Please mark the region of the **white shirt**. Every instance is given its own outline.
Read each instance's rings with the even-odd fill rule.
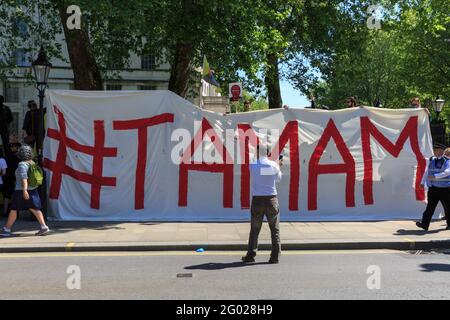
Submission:
[[[268,196],[277,195],[276,183],[281,181],[282,175],[279,165],[275,162],[270,160],[266,157],[261,157],[257,161],[250,164],[250,170],[252,181],[252,192],[253,196]]]
[[[5,160],[6,159],[0,158],[0,171],[3,175],[4,173],[4,169],[6,172],[7,166],[7,164]],[[4,177],[0,176],[0,184],[3,184],[3,178]]]

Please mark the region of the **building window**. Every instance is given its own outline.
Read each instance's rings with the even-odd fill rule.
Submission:
[[[139,90],[156,90],[157,88],[157,86],[155,85],[140,85],[139,88]]]
[[[151,54],[147,54],[149,55],[142,56],[141,59],[141,69],[146,70],[152,70],[156,69],[156,56]]]
[[[13,18],[12,22],[12,26],[13,32],[14,32],[23,37],[26,37],[28,34],[28,28],[27,24],[23,19],[19,18]]]
[[[122,90],[122,85],[118,84],[107,84],[106,86],[106,90],[109,91],[118,91]]]
[[[19,113],[17,112],[12,112],[13,120],[13,121],[10,126],[10,134],[14,136],[18,136],[19,132]]]
[[[21,67],[31,67],[31,65],[30,54],[24,51],[26,50],[23,49],[16,49],[14,53],[14,62],[16,66]]]
[[[19,84],[17,83],[13,83],[7,82],[6,85],[5,98],[6,102],[17,103],[19,102],[20,90]]]

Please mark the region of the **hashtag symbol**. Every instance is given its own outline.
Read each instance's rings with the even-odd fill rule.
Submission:
[[[78,181],[91,184],[91,196],[90,205],[92,209],[100,209],[100,195],[102,186],[116,186],[116,177],[103,177],[103,161],[105,157],[117,157],[117,148],[105,147],[105,129],[103,120],[94,120],[94,146],[83,145],[68,137],[66,131],[66,122],[63,113],[54,105],[54,110],[58,118],[59,131],[50,127],[47,131],[47,136],[52,139],[59,141],[59,144],[55,162],[45,157],[43,165],[46,169],[52,172],[52,176],[49,193],[49,199],[59,199],[63,175],[67,175]],[[76,170],[66,164],[68,149],[92,156],[92,173],[88,173]]]

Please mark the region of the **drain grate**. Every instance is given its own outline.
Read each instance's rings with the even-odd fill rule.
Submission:
[[[177,276],[177,278],[192,278],[193,276],[193,274],[191,273],[178,273]]]

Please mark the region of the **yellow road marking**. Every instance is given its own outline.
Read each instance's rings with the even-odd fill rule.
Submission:
[[[190,256],[194,255],[223,256],[242,255],[245,251],[207,251],[200,253],[189,251],[146,251],[142,252],[59,252],[37,253],[0,253],[0,259],[17,258],[29,258],[52,257],[129,257],[152,256]],[[375,254],[404,253],[403,251],[391,250],[318,250],[312,251],[308,250],[300,251],[288,250],[290,251],[283,251],[281,255],[340,255],[345,254],[349,255],[356,254]],[[264,251],[259,251],[257,255],[270,255],[269,249]]]
[[[403,239],[410,243],[410,250],[414,250],[415,246],[415,241],[411,239],[407,238],[405,238]]]
[[[66,244],[66,251],[71,251],[72,249],[75,245],[75,244],[74,242],[70,242]]]

